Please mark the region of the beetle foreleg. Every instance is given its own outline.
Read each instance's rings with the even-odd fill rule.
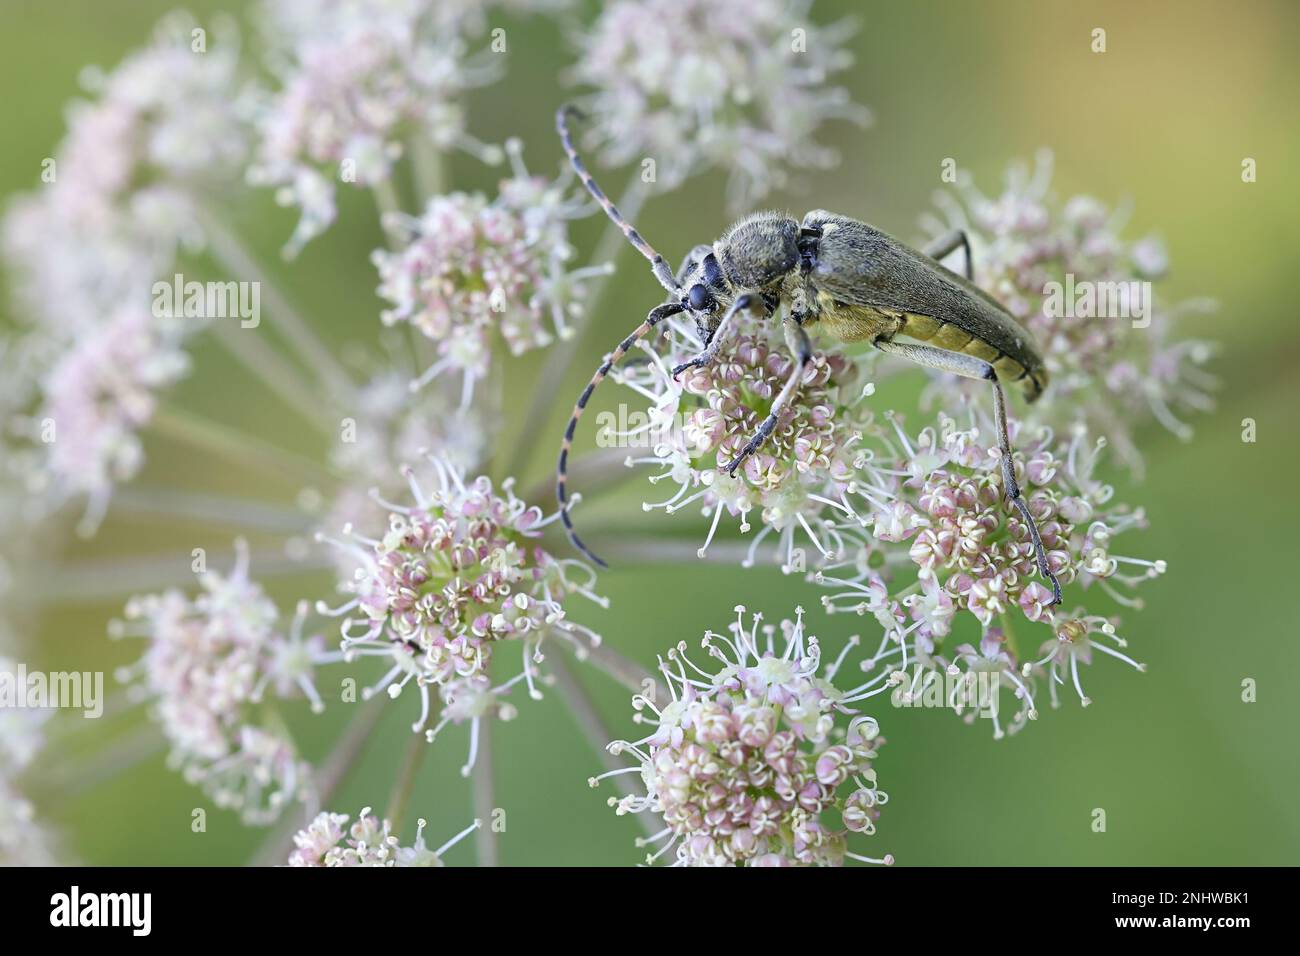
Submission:
[[[807,333],[802,326],[788,315],[783,322],[788,344],[795,358],[795,366],[781,391],[772,405],[768,415],[740,452],[724,469],[733,476],[740,465],[759,448],[775,428],[782,410],[790,402],[802,379],[805,370],[812,358],[812,345]]]
[[[940,261],[961,247],[964,251],[965,278],[973,281],[973,260],[969,240],[965,231],[960,229],[954,229],[932,241],[922,251],[931,258]]]
[[[736,298],[708,339],[704,349],[697,356],[673,369],[671,375],[675,379],[687,369],[705,366],[712,363],[718,353],[725,332],[736,314],[750,307],[757,297],[747,293]]]
[[[1052,605],[1060,604],[1062,598],[1059,582],[1050,568],[1037,526],[1023,498],[1014,473],[1014,465],[1007,423],[1005,394],[993,367],[981,359],[928,346],[882,340],[872,343],[885,353],[896,354],[922,365],[963,377],[986,380],[994,387],[995,419],[1006,498],[1017,510],[1028,528],[1040,575],[1051,584],[1053,595]]]

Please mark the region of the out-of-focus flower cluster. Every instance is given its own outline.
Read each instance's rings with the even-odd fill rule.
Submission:
[[[555,558],[536,543],[542,527],[553,520],[516,497],[509,479],[497,490],[485,476],[467,482],[456,467],[432,456],[435,480],[428,490],[406,469],[414,506],[381,501],[389,513],[387,530],[375,539],[348,527],[333,543],[353,557],[356,571],[345,586],[354,596],[338,608],[320,607],[321,612],[345,618],[341,629],[346,660],[372,655],[391,660],[391,667],[366,695],[385,689],[394,699],[413,681],[421,697],[422,709],[413,729],[422,730],[431,716],[431,687],[440,693],[444,705],[442,722],[426,733],[431,738],[446,723],[477,719],[501,711],[496,697],[518,681],[526,681],[531,695],[537,698],[537,669],[544,640],[554,635],[570,642],[580,655],[600,638],[591,630],[568,619],[564,603],[577,595],[605,604],[591,589],[595,575],[582,561]],[[496,689],[486,684],[486,671],[497,646],[513,640],[522,654],[523,672]]]
[[[19,201],[7,215],[4,228],[5,254],[17,271],[16,282],[27,315],[40,317],[46,325],[75,333],[100,322],[105,311],[124,300],[144,303],[154,278],[167,268],[178,242],[201,243],[198,203],[203,196],[234,182],[247,152],[247,132],[238,110],[238,44],[232,27],[222,22],[210,38],[186,15],[174,14],[161,21],[150,44],[125,58],[113,71],[86,69],[82,83],[92,98],[74,102],[68,112],[68,133],[43,171],[43,188]]]
[[[111,488],[135,476],[144,461],[138,432],[152,419],[160,391],[182,378],[189,369],[189,359],[182,347],[182,336],[178,324],[159,321],[145,309],[124,306],[85,333],[55,361],[41,383],[46,397],[36,419],[30,420],[31,438],[49,445],[44,467],[31,471],[29,487],[40,492],[49,481],[52,504],[57,505],[75,495],[85,495],[88,505],[80,527],[89,533],[97,526],[108,504]]]
[[[0,776],[0,866],[55,866],[58,860],[50,833],[37,821],[35,807],[17,790],[9,779]]]
[[[8,702],[0,707],[0,866],[54,866],[56,856],[53,838],[36,818],[35,808],[20,790],[18,777],[28,769],[45,742],[44,725],[52,712],[48,709],[14,706]],[[21,671],[16,661],[0,654],[0,679],[9,682],[17,680]]]
[[[133,477],[141,463],[137,433],[152,417],[155,393],[175,382],[189,368],[180,349],[187,327],[153,318],[150,299],[154,279],[168,271],[180,245],[196,247],[205,241],[201,200],[234,183],[247,151],[247,133],[237,105],[238,45],[232,29],[220,21],[211,37],[188,17],[179,13],[162,20],[151,43],[110,71],[87,70],[82,81],[93,98],[74,103],[68,114],[68,134],[43,169],[43,187],[16,202],[4,217],[4,244],[22,314],[39,322],[15,348],[22,356],[23,395],[10,406],[10,429],[22,443],[16,453],[32,491],[49,491],[54,507],[76,493],[90,497],[84,529],[92,530],[115,484]]]
[[[1163,243],[1153,235],[1135,241],[1122,235],[1128,210],[1110,208],[1092,196],[1078,195],[1062,202],[1051,193],[1051,154],[1042,153],[1033,171],[1022,165],[1011,166],[1002,193],[987,197],[968,182],[956,193],[939,197],[945,221],[930,216],[926,223],[933,236],[954,228],[965,228],[970,240],[977,284],[994,296],[1031,332],[1047,366],[1051,384],[1044,398],[1025,412],[1026,420],[1063,428],[1081,421],[1095,432],[1106,435],[1125,464],[1138,468],[1142,460],[1134,442],[1133,431],[1151,416],[1184,440],[1192,429],[1181,416],[1210,409],[1216,381],[1203,367],[1214,353],[1211,343],[1176,336],[1178,317],[1212,307],[1203,299],[1173,305],[1154,293],[1169,267]],[[978,389],[973,383],[946,380],[942,388]],[[1108,308],[1120,315],[1099,314]]]
[[[801,610],[778,628],[763,624],[759,613],[747,628],[741,606],[729,637],[706,631],[702,648],[718,662],[709,670],[691,660],[684,640],[659,665],[672,699],[661,706],[645,694],[634,698],[640,722],[643,710],[651,710],[653,730],[640,740],[612,742],[610,753],[635,756],[638,766],[603,774],[639,773],[647,793],[609,800],[619,813],[650,813],[663,817],[664,829],[645,843],[664,843],[649,859],[650,863],[673,850],[678,865],[842,865],[846,859],[892,864],[892,856],[874,860],[848,850],[849,833],[871,834],[888,795],[878,789],[872,764],[882,740],[875,719],[859,714],[849,705],[882,692],[889,685],[869,682],[841,692],[833,682],[852,645],[847,645],[837,659],[824,665],[816,638],[805,634]]]
[[[841,46],[853,29],[847,21],[822,27],[810,22],[809,0],[619,0],[604,7],[596,23],[580,36],[581,53],[573,78],[594,90],[579,101],[595,120],[595,137],[610,165],[650,159],[655,163],[655,181],[668,190],[704,168],[719,168],[729,173],[728,204],[736,210],[787,184],[789,170],[826,169],[839,161],[836,152],[816,142],[817,127],[830,118],[866,123],[870,113],[851,102],[846,90],[826,84],[829,76],[850,66],[853,59]]]
[[[425,820],[420,818],[414,843],[410,846],[402,846],[398,838],[391,833],[391,824],[387,819],[380,821],[367,806],[361,810],[356,821],[348,826],[348,814],[321,812],[304,828],[294,835],[295,850],[289,856],[288,865],[299,867],[438,867],[445,866],[442,856],[482,824],[478,820],[435,850],[429,849],[424,840]]]
[[[494,202],[479,194],[453,193],[433,197],[419,219],[401,216],[388,221],[402,243],[397,251],[377,250],[372,255],[380,277],[379,295],[391,305],[381,314],[385,324],[408,323],[436,344],[438,359],[412,385],[417,388],[448,372],[463,375],[462,409],[469,405],[474,383],[488,373],[494,334],[499,333],[511,354],[517,356],[568,335],[571,321],[582,314],[586,279],[609,272],[607,265],[569,271],[567,264],[574,254],[567,237],[567,220],[587,212],[587,204],[568,197],[563,185],[529,175],[521,160],[518,142],[507,143],[514,166],[514,177],[503,181]]]
[[[235,567],[228,575],[210,571],[201,575],[202,593],[193,599],[176,590],[130,599],[123,620],[111,624],[111,635],[145,638],[148,649],[134,665],[119,670],[119,680],[133,681],[132,695],[149,702],[172,748],[171,758],[190,782],[201,786],[220,806],[238,810],[247,823],[270,823],[290,800],[308,798],[313,786],[310,767],[299,757],[285,727],[264,715],[263,700],[268,687],[278,698],[306,695],[317,712],[324,706],[313,682],[314,665],[327,661],[323,637],[303,634],[307,606],[301,605],[286,632],[279,627],[280,613],[258,584],[248,577],[248,550],[240,543]]]
[[[11,778],[29,766],[44,744],[43,726],[52,713],[49,709],[14,706],[12,702],[7,701],[0,709],[0,777]],[[15,681],[22,672],[16,661],[0,654],[0,673],[8,683]]]
[[[396,3],[371,0],[271,0],[264,4],[269,66],[279,79],[275,89],[265,92],[257,109],[259,140],[255,162],[249,172],[252,183],[276,187],[279,202],[301,208],[301,218],[286,250],[292,254],[327,228],[336,217],[335,183],[341,181],[369,188],[387,180],[408,143],[439,149],[463,148],[490,162],[500,162],[500,148],[483,145],[469,134],[462,99],[467,90],[496,80],[502,60],[486,51],[471,56],[463,31],[472,12],[466,4],[445,4],[438,0],[406,0]]]

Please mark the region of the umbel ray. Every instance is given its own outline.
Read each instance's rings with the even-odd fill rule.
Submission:
[[[669,295],[604,360],[577,400],[564,434],[557,470],[557,496],[567,535],[574,546],[598,565],[606,566],[576,535],[568,511],[567,462],[576,426],[595,388],[633,345],[666,319],[685,312],[694,321],[706,346],[696,357],[674,369],[672,375],[711,363],[723,346],[728,325],[743,311],[770,318],[784,307],[783,328],[795,365],[764,421],[724,470],[732,475],[763,443],[775,427],[781,410],[791,401],[813,356],[808,328],[844,342],[868,342],[877,349],[934,369],[991,384],[1005,495],[1029,531],[1039,573],[1051,586],[1054,605],[1061,602],[1061,587],[1048,562],[1037,526],[1016,481],[1007,424],[1003,381],[1020,384],[1029,403],[1037,399],[1047,384],[1046,369],[1031,337],[1002,306],[973,283],[969,242],[964,232],[955,229],[919,252],[863,222],[822,210],[809,211],[801,223],[777,212],[757,213],[737,222],[716,243],[693,247],[676,274],[614,206],[588,172],[573,143],[568,120],[582,115],[570,104],[557,111],[557,129],[570,162],[586,188],[630,242],[651,264],[652,272]],[[963,248],[966,277],[945,268],[939,260]],[[900,335],[916,341],[895,341]]]

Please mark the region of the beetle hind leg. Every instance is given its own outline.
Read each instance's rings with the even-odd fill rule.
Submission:
[[[923,250],[924,254],[937,261],[941,261],[959,248],[964,251],[964,273],[966,278],[973,281],[974,266],[969,240],[966,232],[961,229],[954,229],[932,240]]]
[[[1028,529],[1039,573],[1043,579],[1049,582],[1053,593],[1052,605],[1060,605],[1062,598],[1060,583],[1050,567],[1035,519],[1030,513],[1014,474],[1014,464],[1007,422],[1005,393],[992,365],[981,359],[928,346],[893,342],[885,338],[872,343],[880,350],[890,354],[896,354],[916,363],[963,377],[988,381],[994,389],[995,422],[1006,498],[1018,512]]]
[[[1036,522],[1032,516],[1022,495],[1014,474],[1014,466],[1007,425],[1005,392],[990,365],[988,378],[993,385],[995,400],[995,416],[1006,497],[1019,512],[1029,531],[1040,575],[1050,583],[1053,594],[1052,605],[1060,605],[1062,598],[1060,584],[1049,565]]]

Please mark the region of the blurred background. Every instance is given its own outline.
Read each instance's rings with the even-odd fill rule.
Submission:
[[[876,115],[872,129],[829,123],[822,137],[843,152],[842,166],[770,204],[795,212],[822,207],[865,219],[898,236],[915,238],[949,156],[989,194],[999,189],[1007,162],[1048,146],[1056,155],[1055,191],[1134,203],[1129,236],[1158,232],[1168,245],[1173,271],[1160,287],[1170,301],[1207,295],[1221,303],[1216,315],[1188,317],[1184,334],[1219,341],[1220,404],[1185,444],[1154,424],[1140,435],[1148,472],[1141,484],[1113,469],[1118,498],[1145,506],[1152,527],[1127,539],[1128,551],[1168,560],[1169,572],[1143,589],[1147,609],[1123,614],[1131,653],[1150,665],[1146,675],[1107,661],[1088,672],[1089,709],[1072,697],[1016,737],[995,742],[983,721],[969,728],[944,711],[876,709],[888,742],[876,767],[890,800],[870,848],[893,853],[901,864],[1293,864],[1300,860],[1298,638],[1291,610],[1300,509],[1292,495],[1300,456],[1287,432],[1300,404],[1300,333],[1292,302],[1300,237],[1299,9],[1293,3],[1118,2],[1075,4],[816,2],[812,14],[823,24],[852,12],[862,25],[849,44],[857,63],[838,80]],[[77,860],[93,864],[239,864],[252,858],[267,832],[242,826],[234,814],[210,811],[207,833],[190,833],[190,810],[207,802],[171,770],[139,710],[54,731],[34,784],[34,802]],[[13,601],[30,668],[107,670],[134,660],[139,648],[107,641],[104,628],[125,600],[113,573],[152,563],[166,579],[183,585],[191,547],[227,555],[235,532],[219,523],[183,522],[113,510],[94,540],[56,540]],[[85,64],[113,65],[144,40],[171,2],[5,0],[0,45],[4,149],[0,151],[0,197],[31,189],[64,130],[63,112]],[[500,861],[516,865],[622,865],[638,861],[636,822],[615,816],[585,780],[600,764],[554,694],[495,730],[498,800],[509,816]],[[774,570],[695,564],[643,567],[623,561],[601,579],[612,608],[582,616],[625,654],[645,662],[678,641],[725,627],[737,602],[776,618],[809,607],[812,631],[833,648],[849,633],[874,634],[870,619],[824,616],[814,588]],[[380,306],[368,253],[382,243],[369,194],[341,192],[341,222],[288,266],[276,255],[295,219],[261,190],[233,211],[245,236],[334,347],[373,340]],[[517,22],[497,16],[511,36],[507,80],[469,95],[470,129],[485,142],[521,136],[534,171],[559,169],[552,111],[567,96],[561,67],[573,59],[564,29],[542,17]],[[194,373],[173,392],[176,403],[303,454],[322,455],[289,412],[220,350],[196,340]],[[147,465],[135,484],[237,495],[293,506],[297,486],[215,461],[146,432]],[[711,241],[727,227],[722,174],[708,174],[649,202],[637,225],[675,263],[692,244]],[[424,764],[411,804],[436,836],[458,831],[471,815],[461,730],[446,733]],[[330,808],[342,812],[383,805],[409,736],[409,698],[387,714]],[[637,256],[620,256],[615,310],[595,318],[573,372],[573,388],[661,294]],[[586,510],[586,524],[608,515],[699,541],[687,516],[641,515],[646,486],[636,480]],[[352,713],[336,703],[321,717],[295,712],[293,728],[309,758],[327,754]],[[580,674],[616,736],[634,732],[626,692],[596,672]],[[507,362],[505,410],[527,408],[544,352]],[[267,580],[281,606],[328,592],[329,572],[307,570]],[[451,186],[492,190],[499,174],[470,159],[451,159]],[[891,377],[881,405],[910,408],[924,384],[921,373]],[[519,484],[527,488],[551,473],[554,443],[542,441]],[[201,22],[221,10],[242,17],[242,2],[188,2]],[[604,224],[594,218],[574,225],[577,247],[588,254]],[[255,559],[281,555],[282,539],[253,540]],[[1090,52],[1092,28],[1107,30],[1107,53]],[[1242,158],[1257,159],[1258,182],[1241,182]],[[1242,419],[1257,421],[1258,442],[1242,442]],[[1093,808],[1106,809],[1107,832],[1091,831]],[[1258,701],[1242,702],[1243,679],[1258,681]],[[567,398],[547,426],[558,442]]]

